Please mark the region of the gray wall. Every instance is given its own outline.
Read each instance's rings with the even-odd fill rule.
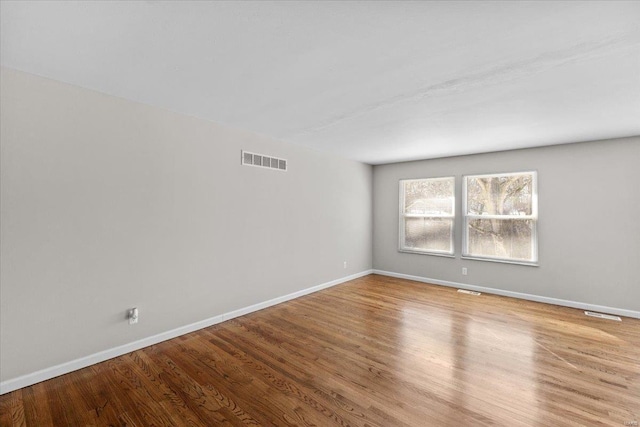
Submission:
[[[371,268],[376,269],[632,310],[640,310],[640,284],[635,272],[640,256],[640,137],[377,166],[371,167],[196,119],[4,68],[1,77],[1,138],[0,380],[9,379]],[[537,170],[539,185],[539,268],[460,259],[461,219],[456,219],[456,259],[398,252],[398,179],[456,175],[458,197],[463,174]],[[240,149],[288,158],[290,170],[284,173],[240,166]],[[141,323],[130,327],[124,318],[127,307],[140,307]],[[468,277],[460,274],[463,265],[469,268]]]
[[[640,310],[640,280],[638,274],[640,261],[640,137],[420,161],[374,166],[374,234],[373,263],[375,269],[547,297],[632,310]],[[460,218],[462,175],[501,172],[512,172],[538,170],[539,214],[539,267],[460,259],[462,222]],[[455,227],[455,259],[398,252],[398,180],[405,178],[424,178],[456,175],[457,217]],[[461,275],[461,267],[468,267],[468,276]]]
[[[1,214],[0,341],[1,379],[5,380],[123,344],[371,268],[372,228],[372,167],[196,119],[4,68],[1,77]],[[273,155],[289,160],[289,173],[240,166],[240,149]],[[132,305],[140,308],[140,324],[129,327],[124,314]]]

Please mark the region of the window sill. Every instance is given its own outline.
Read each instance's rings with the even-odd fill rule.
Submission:
[[[455,258],[455,254],[442,253],[430,252],[415,251],[407,249],[398,249],[398,252],[405,253],[409,253],[423,255],[435,256],[440,257],[451,258]]]
[[[529,262],[525,261],[511,260],[495,258],[487,258],[472,256],[466,256],[462,255],[460,259],[470,260],[485,261],[498,263],[511,264],[527,266],[535,267],[539,267],[539,262]]]

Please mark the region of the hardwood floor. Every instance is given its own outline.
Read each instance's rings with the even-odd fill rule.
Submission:
[[[289,426],[396,426],[537,425],[559,426],[598,425],[625,426],[640,421],[640,320],[625,318],[620,322],[585,317],[583,311],[490,295],[469,296],[448,288],[375,275],[371,275],[119,357],[0,397],[0,424],[36,426],[170,426],[268,425]]]

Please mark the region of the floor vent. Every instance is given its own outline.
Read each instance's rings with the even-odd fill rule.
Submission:
[[[594,312],[588,311],[584,311],[585,315],[589,316],[594,317],[611,320],[620,321],[621,321],[621,318],[617,316],[605,314]]]
[[[482,294],[479,292],[466,290],[462,289],[458,289],[457,292],[466,294],[478,296]]]
[[[272,169],[272,170],[287,171],[287,160],[255,153],[248,152],[243,150],[241,153],[241,164],[247,166],[251,166]]]

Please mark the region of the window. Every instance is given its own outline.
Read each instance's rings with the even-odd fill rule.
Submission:
[[[453,235],[455,200],[454,196],[455,178],[451,177],[441,178],[406,180],[400,180],[400,239],[399,251],[441,255],[453,255]]]
[[[535,264],[537,260],[537,177],[536,172],[465,176],[463,181],[464,203],[464,228],[463,257],[478,258],[528,264]]]

